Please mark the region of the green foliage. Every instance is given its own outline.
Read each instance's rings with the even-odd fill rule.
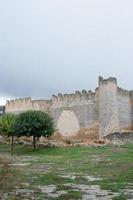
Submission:
[[[39,137],[38,138],[42,136],[50,136],[54,131],[54,127],[52,118],[46,113],[41,111],[28,111],[20,114],[19,115],[16,121],[14,128],[15,128],[15,132],[18,137],[24,136],[28,136],[29,137],[35,135],[35,137]]]
[[[14,126],[16,119],[16,115],[12,114],[5,114],[1,116],[0,117],[0,134],[3,136],[7,136],[8,137],[13,135],[14,133]]]
[[[13,144],[14,132],[15,134],[14,129],[14,125],[16,121],[16,115],[12,114],[5,114],[1,116],[0,117],[0,134],[4,136],[11,137],[11,154],[13,154]]]
[[[112,200],[127,200],[128,199],[127,195],[123,194],[120,194],[120,195],[113,198]]]
[[[16,136],[20,137],[22,136],[26,136],[28,137],[33,136],[34,150],[35,148],[35,138],[40,138],[42,136],[47,137],[51,135],[54,131],[54,124],[52,119],[50,115],[44,112],[40,111],[26,111],[28,112],[21,113],[17,118],[14,128]]]

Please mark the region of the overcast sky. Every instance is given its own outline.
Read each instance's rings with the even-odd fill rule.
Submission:
[[[2,98],[7,98],[26,97],[30,96],[33,98],[50,98],[52,94],[63,93],[70,93],[75,91],[84,89],[88,90],[97,88],[97,80],[99,75],[104,77],[113,76],[118,77],[118,84],[123,88],[133,90],[133,0],[0,0],[0,91],[1,103],[3,102]]]

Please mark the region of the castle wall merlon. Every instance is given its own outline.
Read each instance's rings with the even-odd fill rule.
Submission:
[[[64,94],[64,100],[67,104],[69,101],[69,95],[68,94]]]
[[[88,94],[86,90],[82,90],[82,96],[81,97],[83,101],[89,100],[88,99]]]
[[[58,94],[58,100],[61,101],[63,100],[63,94],[59,93]]]
[[[114,77],[110,77],[107,79],[102,78],[104,77],[99,76],[99,86],[103,84],[113,83],[117,85],[117,79]]]
[[[63,94],[59,93],[56,97],[56,95],[53,95],[51,100],[52,104],[51,102],[52,105],[50,106],[54,107],[58,107],[69,106],[75,105],[86,104],[90,102],[91,101],[95,101],[95,97],[96,93],[89,90],[90,91],[82,90],[81,92],[79,91],[74,92],[76,93],[67,94]]]
[[[68,104],[70,104],[75,101],[75,96],[72,92],[72,94],[69,94],[68,97]]]
[[[80,102],[81,101],[82,93],[80,91],[76,91],[75,94],[75,102]]]

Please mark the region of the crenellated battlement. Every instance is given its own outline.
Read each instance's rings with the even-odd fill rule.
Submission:
[[[110,77],[107,79],[102,78],[104,77],[99,76],[99,86],[105,84],[107,84],[112,83],[117,85],[117,79],[114,77]]]
[[[53,107],[56,106],[75,105],[73,104],[77,105],[78,104],[89,103],[89,101],[94,101],[95,99],[95,92],[83,90],[81,91],[76,91],[75,93],[67,94],[63,94],[59,93],[57,96],[55,95],[52,96],[52,105]]]
[[[52,108],[63,107],[70,106],[87,104],[92,103],[96,100],[95,99],[96,92],[92,92],[91,90],[87,91],[85,90],[81,90],[83,91],[77,91],[74,93],[68,94],[64,94],[58,93],[58,95],[53,95],[51,100],[42,100],[44,99],[37,100],[33,100],[29,97],[27,98],[23,98],[11,100],[6,102],[6,112],[20,112],[28,110],[41,110],[48,111]]]
[[[14,99],[6,102],[7,105],[13,105],[19,103],[25,103],[31,101],[31,98],[29,97],[25,98]]]
[[[22,98],[11,100],[6,102],[6,104],[5,108],[6,112],[12,112],[17,113],[28,110],[32,110],[33,106],[32,105],[32,100],[29,96],[28,98]]]

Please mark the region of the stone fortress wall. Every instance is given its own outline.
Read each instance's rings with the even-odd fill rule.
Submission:
[[[99,135],[99,138],[102,138],[107,135],[111,133],[118,132],[125,130],[133,130],[133,91],[124,90],[118,87],[116,78],[111,77],[107,79],[103,79],[102,77],[99,77],[99,85],[95,92],[83,90],[82,92],[77,91],[73,94],[64,94],[53,95],[51,100],[32,100],[31,98],[11,100],[12,101],[7,101],[5,108],[5,112],[10,113],[8,112],[18,113],[29,110],[41,110],[50,113],[54,120],[55,126],[58,131],[65,137],[74,136],[83,128],[89,131],[93,131],[94,133]]]

